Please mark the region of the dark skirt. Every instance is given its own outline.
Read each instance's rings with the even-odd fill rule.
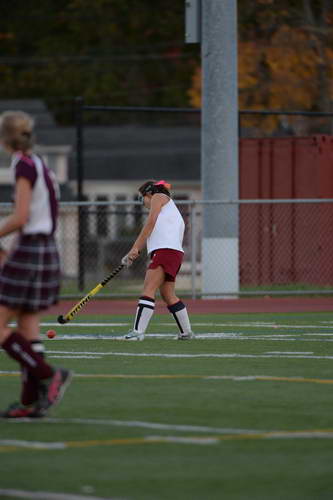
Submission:
[[[60,270],[59,255],[53,235],[21,235],[18,244],[5,263],[0,273],[0,304],[4,305],[12,309],[17,309],[29,312],[36,312],[47,308],[58,301],[60,285]]]

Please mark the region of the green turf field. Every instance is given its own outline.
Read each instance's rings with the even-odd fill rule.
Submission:
[[[73,369],[76,375],[62,402],[44,421],[0,421],[0,499],[25,498],[66,499],[69,494],[82,498],[101,498],[129,500],[200,499],[253,500],[333,499],[333,424],[332,420],[333,362],[333,319],[330,313],[302,314],[192,315],[193,329],[197,336],[196,340],[181,342],[175,340],[177,329],[168,315],[155,316],[144,342],[126,342],[120,338],[131,326],[129,316],[89,316],[81,314],[70,324],[56,327],[57,338],[45,341],[50,362]],[[14,400],[19,387],[17,366],[0,351],[0,383],[1,405],[5,406]],[[50,328],[55,317],[44,317],[43,333]]]

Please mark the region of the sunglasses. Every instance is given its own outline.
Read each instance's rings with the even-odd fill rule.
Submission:
[[[149,193],[142,193],[144,194],[139,194],[138,197],[138,201],[143,204],[144,203],[144,199],[147,195]]]

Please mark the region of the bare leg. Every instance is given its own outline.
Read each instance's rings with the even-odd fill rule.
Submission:
[[[178,340],[186,340],[190,339],[194,337],[191,328],[190,322],[185,304],[176,296],[175,291],[175,282],[166,281],[161,285],[160,290],[161,295],[168,307],[169,311],[173,316],[176,322],[179,329]]]
[[[0,305],[0,345],[8,338],[12,331],[12,330],[8,325],[9,322],[14,319],[17,314],[17,311],[10,309],[3,305]]]
[[[40,314],[35,312],[20,312],[18,316],[18,329],[25,338],[30,341],[34,340],[38,340],[39,336],[40,328]]]
[[[144,340],[144,334],[149,324],[150,320],[153,315],[155,306],[155,297],[156,291],[161,285],[164,282],[165,276],[163,268],[160,266],[155,269],[148,269],[145,278],[143,289],[143,294],[139,299],[134,322],[133,329],[125,337],[126,340]]]
[[[173,304],[174,304],[180,300],[176,295],[175,292],[175,282],[167,281],[166,281],[160,286],[160,290],[161,296],[165,303],[169,306]]]
[[[154,269],[148,269],[146,273],[143,290],[143,295],[154,299],[157,289],[161,287],[164,282],[165,278],[165,274],[163,268],[160,266]]]

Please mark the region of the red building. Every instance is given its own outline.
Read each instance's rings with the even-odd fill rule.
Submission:
[[[258,285],[295,283],[314,284],[331,284],[333,280],[333,203],[282,203],[274,204],[266,204],[240,205],[240,260],[242,285]],[[240,199],[304,199],[333,198],[333,137],[320,135],[307,138],[281,138],[241,139],[240,144]]]

